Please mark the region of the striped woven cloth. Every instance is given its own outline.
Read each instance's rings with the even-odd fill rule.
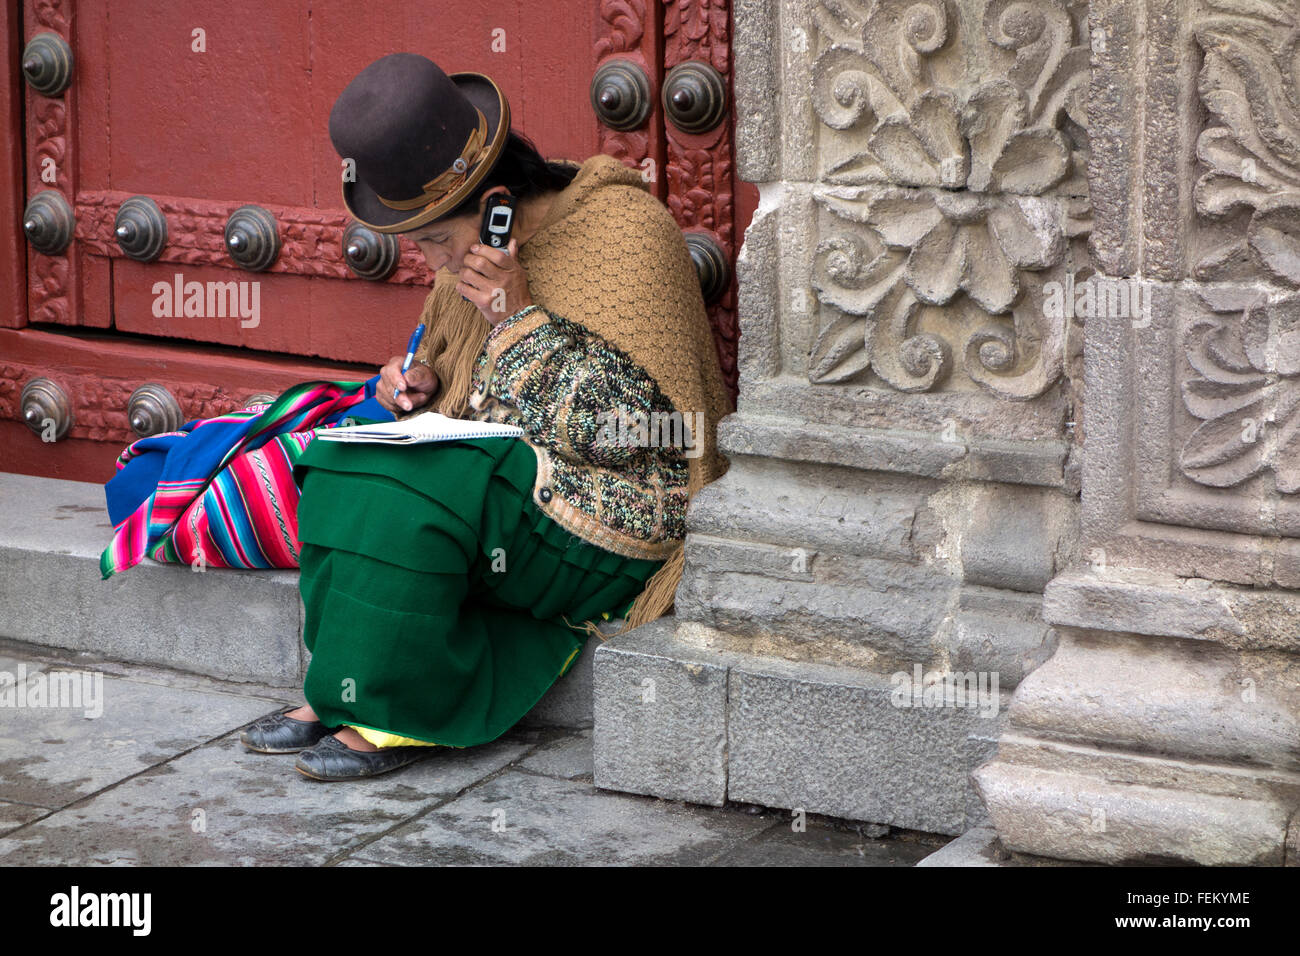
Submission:
[[[291,469],[315,435],[313,429],[337,425],[366,402],[368,417],[392,417],[385,412],[371,413],[374,379],[366,383],[312,381],[291,387],[269,405],[259,405],[213,418],[189,421],[179,430],[138,440],[126,448],[116,461],[117,473],[105,486],[109,515],[115,530],[113,540],[101,556],[100,568],[103,579],[134,566],[146,557],[164,563],[187,563],[194,567],[289,568],[298,567],[297,507],[300,493]]]

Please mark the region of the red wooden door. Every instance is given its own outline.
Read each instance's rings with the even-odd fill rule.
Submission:
[[[682,133],[666,120],[659,90],[671,68],[686,60],[708,62],[729,86],[729,7],[723,2],[665,0],[566,0],[500,6],[460,0],[435,5],[318,0],[298,5],[235,0],[198,12],[175,2],[120,0],[111,5],[63,0],[26,0],[20,16],[10,12],[0,47],[10,67],[0,93],[0,119],[7,119],[24,189],[0,194],[5,262],[0,272],[0,469],[102,482],[111,476],[113,458],[135,437],[127,404],[140,385],[157,384],[177,402],[181,421],[214,415],[307,378],[363,379],[404,346],[432,278],[414,245],[402,238],[397,268],[381,282],[358,277],[346,266],[342,235],[351,221],[340,202],[341,164],[327,136],[327,116],[339,92],[366,64],[391,51],[420,51],[449,72],[473,70],[493,76],[510,99],[514,125],[532,138],[544,155],[580,159],[603,150],[643,169],[685,230],[710,237],[730,264],[738,246],[736,205],[747,222],[756,200],[751,188],[736,202],[730,115],[704,133]],[[613,131],[599,121],[589,89],[597,68],[613,59],[640,65],[649,87],[651,112],[636,130]],[[259,272],[240,267],[224,242],[230,214],[249,203],[268,212],[281,247],[272,265]],[[166,240],[157,258],[143,263],[125,254],[114,232],[119,209],[132,196],[149,197],[166,220]],[[22,47],[43,32],[65,40],[72,57],[69,86],[58,93],[21,88]],[[45,192],[61,196],[75,222],[66,248],[41,253],[13,223],[32,216],[14,207]],[[724,369],[735,386],[734,279],[711,308]],[[51,442],[48,388],[42,406],[22,401],[24,386],[41,377],[65,397],[71,428]],[[33,406],[46,426],[43,437],[22,421]],[[195,287],[208,293],[194,313],[183,307]]]

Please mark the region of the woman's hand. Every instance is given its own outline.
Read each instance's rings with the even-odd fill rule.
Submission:
[[[414,362],[404,377],[401,371],[405,359],[405,355],[392,357],[381,371],[375,397],[383,407],[396,414],[407,412],[428,403],[438,388],[439,383],[436,375],[429,367],[419,362]],[[403,389],[395,400],[394,395],[397,388]]]
[[[457,288],[461,295],[477,306],[491,326],[495,326],[511,315],[533,303],[529,290],[526,271],[517,260],[517,240],[512,238],[506,250],[495,249],[481,244],[473,244],[464,259]]]

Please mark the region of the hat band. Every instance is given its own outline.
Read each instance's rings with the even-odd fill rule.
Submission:
[[[389,208],[402,211],[433,205],[465,182],[470,172],[491,151],[487,142],[487,121],[482,111],[475,108],[478,118],[478,126],[470,134],[461,154],[448,169],[422,186],[423,193],[415,198],[403,200],[390,200],[381,196],[376,197]]]

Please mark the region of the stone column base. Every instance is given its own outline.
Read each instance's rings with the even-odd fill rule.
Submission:
[[[712,805],[732,800],[944,834],[958,834],[986,818],[969,782],[970,769],[991,757],[1008,694],[1004,691],[984,716],[978,708],[896,706],[898,683],[888,676],[857,668],[763,656],[736,650],[742,644],[711,628],[666,617],[603,644],[594,658],[594,783],[602,788]]]
[[[1061,643],[1055,655],[1018,685],[995,759],[972,774],[1003,846],[1013,852],[1113,864],[1300,865],[1300,661],[1293,652],[1300,647],[1300,601],[1287,592],[1251,590],[1125,569],[1112,573],[1072,572],[1054,579],[1044,594],[1044,619],[1057,627]]]

